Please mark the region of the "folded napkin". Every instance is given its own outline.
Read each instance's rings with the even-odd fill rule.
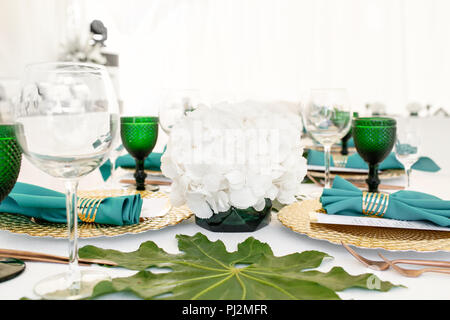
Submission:
[[[412,167],[412,169],[423,171],[433,172],[437,172],[441,169],[433,160],[428,157],[420,157],[416,163]],[[380,163],[379,170],[394,169],[405,169],[401,162],[398,161],[394,153],[393,152],[388,155],[384,161]],[[368,169],[368,165],[361,157],[358,153],[355,153],[349,156],[348,156],[345,168],[362,169]],[[308,153],[307,164],[313,165],[324,166],[324,153],[320,151],[313,150],[309,150]],[[331,166],[334,166],[333,156],[331,158]]]
[[[331,189],[324,189],[323,193],[320,200],[324,209],[330,214],[356,216],[362,216],[362,215],[410,221],[423,220],[429,221],[444,227],[450,227],[450,201],[444,201],[437,197],[420,192],[400,190],[392,194],[363,192],[356,187],[351,183],[336,175]]]
[[[8,196],[0,203],[0,212],[20,214],[35,218],[39,218],[50,222],[61,223],[66,223],[66,199],[65,194],[37,186],[29,184],[17,182],[15,186]],[[121,225],[138,224],[142,206],[142,197],[138,194],[133,195],[105,198],[99,203],[97,211],[94,211],[98,203],[97,201],[92,211],[86,210],[89,213],[88,218],[93,218],[94,212],[96,212],[94,222],[102,224]]]
[[[162,153],[158,153],[154,152],[149,155],[145,160],[144,164],[144,168],[148,170],[160,171],[161,163],[161,159]],[[136,164],[135,159],[131,155],[127,154],[117,158],[115,165],[115,167],[130,168],[135,168]],[[111,161],[107,160],[99,169],[101,173],[103,180],[106,181],[110,177],[111,171]]]

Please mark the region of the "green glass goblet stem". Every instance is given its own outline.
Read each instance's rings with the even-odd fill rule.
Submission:
[[[145,180],[147,176],[145,172],[144,163],[146,158],[153,150],[156,144],[158,136],[158,124],[159,120],[158,117],[121,117],[121,137],[123,145],[130,155],[134,157],[136,162],[136,170],[134,175],[136,182],[136,189],[141,191],[146,190],[145,184]]]
[[[350,139],[351,135],[351,130],[349,130],[349,131],[341,140],[341,154],[344,155],[348,155],[348,140]]]
[[[395,119],[379,117],[373,117],[369,118],[358,118],[354,120],[352,131],[356,149],[360,156],[368,163],[369,169],[368,179],[366,181],[368,185],[369,192],[378,192],[378,185],[380,184],[380,180],[378,176],[378,166],[391,152],[395,143],[396,137],[396,123]]]
[[[144,160],[140,159],[136,159],[136,171],[134,175],[136,182],[136,186],[137,190],[145,190],[145,180],[147,176],[146,172],[145,174]]]

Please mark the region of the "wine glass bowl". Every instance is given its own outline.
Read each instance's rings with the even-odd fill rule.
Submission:
[[[410,187],[410,181],[411,169],[415,162],[419,159],[420,155],[420,148],[421,138],[417,131],[413,129],[408,130],[400,130],[397,134],[397,138],[394,146],[396,158],[401,162],[405,169],[406,177],[405,190],[408,190]]]
[[[8,124],[0,125],[0,202],[8,195],[13,188],[17,180],[20,171],[22,155],[20,148],[16,141],[14,129],[14,125]]]
[[[136,182],[136,189],[141,191],[146,190],[145,183],[145,179],[147,175],[145,172],[144,164],[145,160],[155,147],[158,137],[158,125],[159,121],[158,117],[153,117],[137,116],[135,117],[121,117],[121,137],[123,145],[130,155],[134,157],[136,161],[136,171],[134,175]],[[153,192],[158,188],[152,188]]]
[[[160,104],[158,116],[160,125],[164,132],[169,135],[172,128],[176,123],[179,120],[185,116],[190,112],[201,106],[205,106],[209,104],[198,89],[186,89],[182,90],[178,89],[167,89],[163,95]]]
[[[368,163],[369,167],[369,175],[366,181],[369,187],[369,192],[378,192],[378,186],[380,182],[378,175],[378,165],[389,155],[393,148],[396,138],[396,120],[391,118],[379,117],[370,117],[366,118],[358,118],[354,120],[352,128],[352,133],[356,149],[362,159]]]

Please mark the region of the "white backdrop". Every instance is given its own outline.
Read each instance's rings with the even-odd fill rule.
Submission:
[[[108,49],[120,53],[120,93],[128,113],[157,113],[156,107],[150,101],[159,87],[198,88],[223,95],[291,100],[297,100],[312,87],[348,87],[354,107],[362,111],[366,103],[379,101],[385,103],[390,113],[404,113],[406,103],[414,101],[438,107],[450,108],[450,18],[450,1],[446,0],[126,0],[0,0],[0,78],[18,78],[25,63],[43,60],[51,60],[58,56],[61,42],[75,30],[86,33],[91,19],[101,19],[109,30]],[[67,18],[68,10],[75,14],[75,21]]]

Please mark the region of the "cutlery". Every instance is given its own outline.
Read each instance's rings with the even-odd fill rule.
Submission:
[[[398,264],[408,264],[439,267],[444,267],[450,268],[450,262],[442,261],[424,260],[402,259],[398,259],[390,261],[391,265],[385,261],[376,261],[365,258],[357,253],[346,244],[341,241],[341,243],[347,251],[368,268],[379,271],[387,270],[390,266]],[[450,274],[450,270],[448,268],[449,272]]]
[[[378,253],[381,258],[390,266],[395,270],[401,274],[401,275],[409,277],[417,277],[426,272],[432,272],[450,274],[450,269],[446,268],[429,268],[431,267],[420,269],[415,269],[417,270],[411,269],[407,269],[400,267],[396,265],[391,261],[387,259],[382,255]]]
[[[12,254],[7,255],[3,254],[0,254],[0,258],[13,258],[25,261],[40,262],[55,263],[64,264],[68,264],[68,261],[56,259],[46,258],[35,257],[27,256]],[[91,264],[87,263],[79,262],[79,265],[85,266],[89,266]]]
[[[5,257],[12,257],[31,261],[35,261],[63,263],[68,263],[69,259],[68,257],[54,255],[43,253],[26,251],[5,249],[0,249],[0,256]],[[79,263],[86,264],[99,264],[104,265],[117,266],[117,263],[108,260],[100,259],[96,259],[78,258]]]

